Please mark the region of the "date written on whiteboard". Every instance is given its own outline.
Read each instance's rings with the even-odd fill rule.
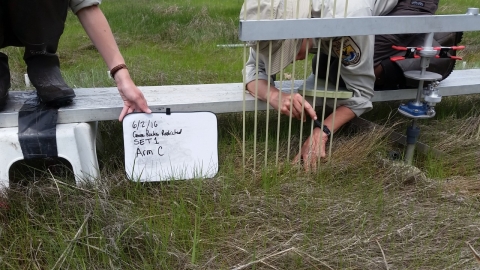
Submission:
[[[132,131],[133,143],[135,146],[145,146],[150,145],[154,146],[155,150],[148,149],[144,149],[137,147],[135,157],[154,156],[152,155],[164,156],[163,146],[160,145],[160,137],[169,136],[181,135],[183,130],[184,129],[177,129],[167,130],[163,129],[160,131],[154,130],[158,125],[157,121],[149,121],[137,120],[137,121],[132,122],[133,133]]]

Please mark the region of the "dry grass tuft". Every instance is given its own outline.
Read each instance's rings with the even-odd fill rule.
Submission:
[[[431,139],[437,141],[433,146],[439,150],[449,153],[457,151],[459,149],[467,149],[473,146],[477,146],[480,141],[480,116],[473,116],[465,119],[457,119],[453,117],[448,118],[441,121],[433,121],[427,129],[426,131]],[[434,128],[436,132],[428,132]]]
[[[162,5],[155,5],[152,9],[153,13],[155,13],[159,15],[157,16],[168,15],[173,15],[178,14],[182,12],[181,7],[175,4],[174,5],[170,5],[166,6]]]
[[[451,177],[445,180],[443,184],[445,191],[449,194],[457,194],[462,196],[475,197],[480,197],[480,175],[475,175],[471,176],[457,176]]]
[[[378,146],[385,145],[387,139],[388,129],[384,127],[378,126],[377,128],[353,134],[352,136],[341,137],[341,136],[336,137],[331,157],[332,163],[347,163],[353,166],[358,166],[367,160],[378,150]]]

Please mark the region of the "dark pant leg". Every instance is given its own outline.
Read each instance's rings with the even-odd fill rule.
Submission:
[[[376,65],[383,60],[397,55],[404,55],[406,51],[398,51],[392,48],[393,45],[398,46],[404,47],[415,46],[423,46],[424,34],[395,34],[393,35],[376,35],[375,40],[374,65]]]
[[[13,33],[17,38],[26,48],[24,58],[27,59],[32,56],[43,54],[55,54],[57,50],[60,37],[62,35],[68,10],[68,0],[6,0],[8,3],[8,12]]]
[[[0,0],[0,48],[3,48],[5,27],[6,21],[5,14],[6,16],[6,2]]]
[[[0,110],[4,110],[3,109],[6,103],[8,94],[8,90],[10,87],[10,75],[8,63],[8,57],[4,54],[0,52]],[[6,24],[7,19],[6,16],[6,2],[0,0],[0,48],[4,48],[5,34],[7,25]]]
[[[390,56],[401,56],[405,55],[406,51],[398,51],[392,48],[393,45],[404,47],[415,46],[413,41],[422,41],[423,45],[423,35],[411,34],[397,34],[395,35],[377,35],[375,39],[374,66],[376,79],[375,84],[375,90],[391,90],[405,87],[405,80],[402,69],[395,63],[390,60]]]
[[[10,87],[10,75],[8,63],[8,59],[6,55],[0,52],[0,110],[4,110],[3,109],[6,103],[8,95],[8,91]]]

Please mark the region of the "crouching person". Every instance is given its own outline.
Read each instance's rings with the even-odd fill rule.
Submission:
[[[353,92],[353,98],[337,101],[336,113],[328,115],[324,120],[324,127],[316,125],[313,132],[304,143],[300,152],[295,156],[294,163],[302,160],[306,170],[315,169],[318,158],[326,156],[325,148],[330,135],[356,116],[359,116],[373,108],[370,100],[373,96],[375,78],[373,66],[374,36],[352,36],[343,38],[343,51],[340,53],[342,38],[334,38],[333,43],[333,53],[336,57],[341,59],[341,76],[346,85],[347,89]],[[247,90],[254,96],[263,101],[269,100],[271,106],[286,115],[290,115],[299,120],[306,121],[305,117],[301,119],[302,115],[318,120],[315,110],[300,94],[283,93],[273,85],[273,81],[268,86],[268,77],[278,73],[295,60],[303,60],[306,56],[306,51],[316,46],[320,46],[328,55],[328,41],[322,41],[319,45],[316,39],[272,41],[272,52],[270,56],[269,41],[263,41],[251,43],[250,56],[244,68]],[[267,19],[273,14],[274,19],[319,18],[344,17],[347,0],[315,0],[311,1],[293,0],[274,0],[272,5],[272,0],[246,0],[240,13],[240,19],[252,20]],[[379,1],[370,0],[366,1],[348,1],[347,17],[376,16],[387,15],[395,6],[398,0],[391,0]],[[326,105],[334,105],[332,101]],[[290,113],[290,104],[292,104],[292,110]]]

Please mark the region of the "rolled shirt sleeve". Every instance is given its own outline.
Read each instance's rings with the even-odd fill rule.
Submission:
[[[332,61],[342,61],[340,69],[341,76],[346,85],[347,90],[352,92],[352,97],[348,99],[326,99],[326,105],[332,108],[335,106],[344,106],[352,110],[357,117],[366,112],[370,111],[373,107],[371,100],[374,95],[374,89],[375,77],[373,68],[374,36],[358,36],[344,37],[332,38],[332,46],[329,39],[314,39],[314,47],[319,46],[322,52],[327,55],[332,54]],[[324,103],[318,100],[316,105],[320,106]],[[333,48],[330,50],[330,46]]]
[[[70,0],[70,7],[74,14],[75,14],[80,10],[87,7],[101,4],[101,0]]]
[[[353,92],[353,97],[345,100],[341,99],[337,100],[337,106],[345,106],[352,110],[356,116],[359,116],[373,108],[371,100],[374,94],[373,85],[374,87],[375,78],[373,70],[373,50],[374,36],[354,36],[344,38],[344,47],[343,52],[337,52],[337,57],[342,58],[342,64],[340,69],[340,73],[345,83],[348,90]],[[346,56],[345,54],[346,50],[352,50],[352,56]],[[341,40],[340,38],[332,43],[340,43],[339,47],[341,47]],[[360,59],[355,59],[356,56]]]
[[[250,49],[250,53],[249,58],[245,66],[244,70],[245,74],[245,83],[247,84],[257,79],[257,62],[256,55],[255,51],[251,48]],[[266,72],[266,70],[265,63],[260,59],[259,58],[258,65],[258,80],[268,80],[268,76]],[[271,82],[272,85],[275,82]]]

